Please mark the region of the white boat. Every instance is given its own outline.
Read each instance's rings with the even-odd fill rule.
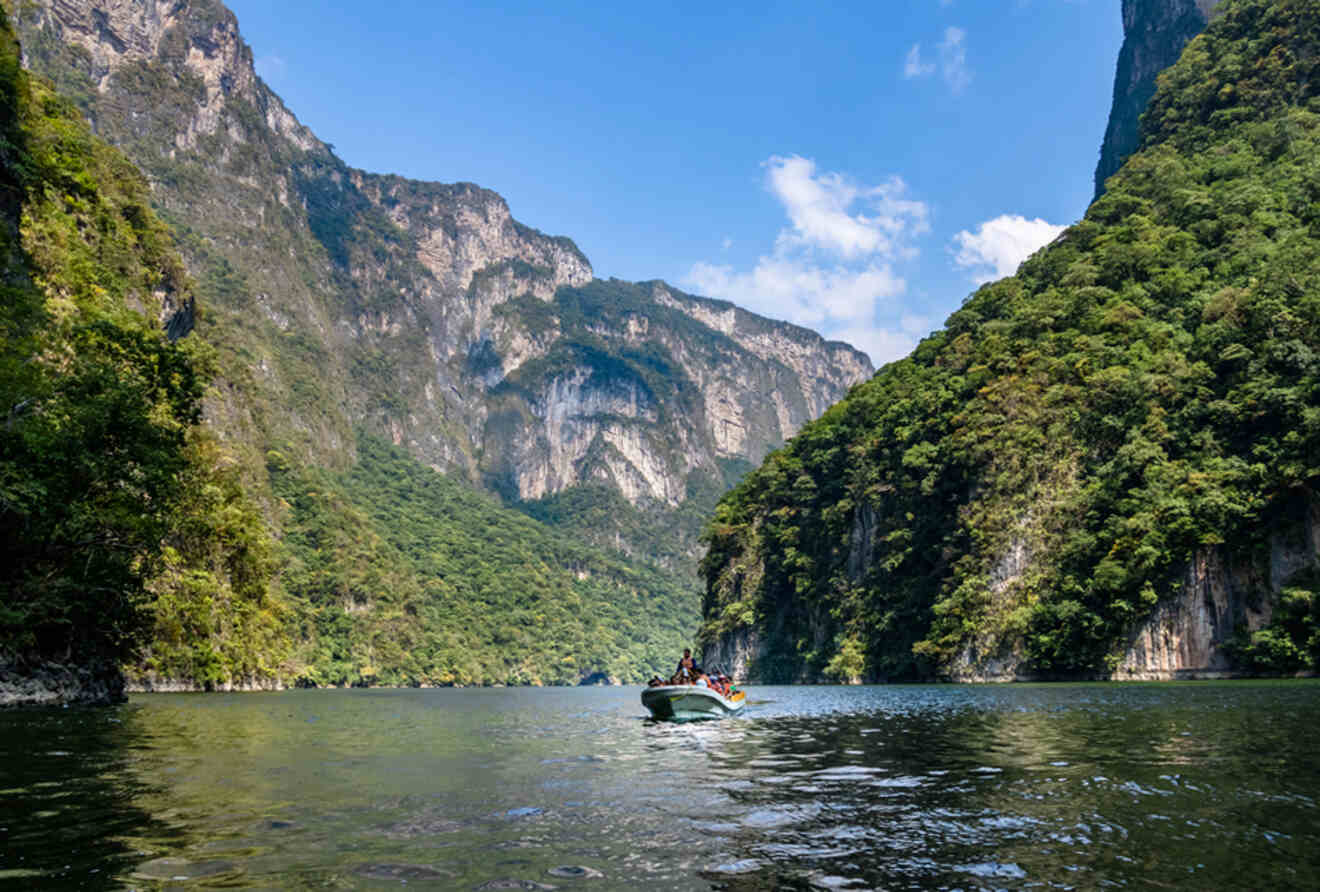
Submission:
[[[721,717],[738,713],[745,704],[745,692],[737,691],[727,698],[711,688],[698,685],[663,685],[645,688],[641,694],[642,703],[652,714],[654,718],[685,720]]]

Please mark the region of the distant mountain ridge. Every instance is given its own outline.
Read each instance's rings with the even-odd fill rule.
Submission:
[[[585,288],[594,280],[589,262],[569,239],[548,237],[513,220],[502,197],[472,184],[442,185],[352,170],[297,120],[257,76],[233,14],[213,0],[46,0],[23,4],[16,16],[28,63],[77,100],[98,132],[126,151],[147,173],[167,216],[197,237],[181,246],[217,314],[240,314],[250,337],[252,387],[280,398],[260,424],[270,432],[298,431],[306,455],[331,463],[352,457],[351,426],[361,424],[392,439],[428,464],[488,482],[523,499],[537,499],[585,482],[605,482],[635,504],[646,499],[674,506],[685,500],[685,477],[694,470],[716,475],[720,458],[755,462],[872,372],[864,354],[806,331],[658,285],[630,290],[629,312],[606,326],[587,320],[566,321],[554,299],[557,288]],[[673,407],[616,399],[623,379],[607,381],[578,348],[586,346],[622,360],[620,374],[638,376],[646,362],[626,355],[640,346],[666,354],[669,371],[696,388],[696,400],[672,418]],[[308,339],[310,367],[293,368],[278,344],[292,331]],[[675,310],[694,322],[679,329],[656,324]],[[224,428],[241,406],[215,407],[214,422]],[[517,372],[518,399],[497,390]],[[528,372],[535,361],[555,371],[540,381]],[[315,391],[310,400],[284,399],[294,387]],[[660,430],[683,430],[681,445]]]
[[[518,223],[499,194],[471,183],[430,183],[352,169],[309,130],[259,78],[233,13],[216,0],[31,0],[13,6],[25,64],[75,103],[98,135],[124,152],[147,176],[158,213],[170,225],[197,290],[196,334],[215,348],[219,376],[204,398],[206,418],[275,532],[295,547],[283,577],[298,606],[291,668],[262,670],[286,676],[311,660],[321,679],[409,678],[401,664],[380,666],[381,638],[406,600],[405,616],[427,616],[423,596],[381,601],[361,586],[368,577],[422,592],[438,588],[391,576],[389,529],[351,527],[388,521],[353,501],[361,443],[386,440],[421,462],[485,490],[581,542],[620,550],[637,564],[659,565],[663,582],[639,570],[650,602],[685,605],[674,616],[694,616],[699,595],[693,577],[700,524],[721,493],[746,470],[873,372],[867,356],[844,344],[655,282],[600,281],[575,243]],[[320,567],[316,543],[332,539],[326,524],[376,543],[365,554],[380,573],[342,563]],[[536,663],[540,656],[502,674],[491,662],[426,675],[474,680],[563,679],[573,673]],[[671,627],[654,649],[682,643],[683,632]],[[335,492],[332,511],[312,497]]]

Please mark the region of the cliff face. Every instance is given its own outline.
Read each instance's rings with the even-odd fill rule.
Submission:
[[[873,371],[863,354],[800,329],[672,290],[662,284],[595,283],[589,262],[569,239],[548,236],[515,221],[501,196],[472,184],[426,183],[351,169],[299,122],[257,76],[233,14],[215,0],[41,0],[22,4],[16,16],[27,63],[75,100],[100,134],[121,148],[146,172],[210,308],[202,334],[221,346],[228,383],[210,398],[209,419],[229,440],[252,444],[253,463],[271,442],[314,464],[341,466],[353,459],[356,428],[383,435],[437,469],[459,473],[521,503],[584,487],[603,486],[639,511],[675,511],[695,497],[706,507],[736,468],[757,461]],[[690,555],[699,523],[691,513],[680,525]],[[642,553],[647,546],[600,529],[600,535]]]
[[[1121,167],[1124,160],[1139,147],[1139,119],[1154,93],[1158,74],[1176,61],[1189,40],[1202,31],[1220,0],[1122,0],[1124,39],[1117,65],[1111,110],[1095,175],[1095,194],[1097,198],[1103,193],[1105,181]]]
[[[1095,676],[1120,680],[1160,680],[1228,678],[1242,676],[1247,669],[1231,655],[1235,642],[1270,625],[1280,593],[1294,580],[1320,570],[1320,502],[1301,505],[1285,531],[1268,537],[1266,560],[1251,560],[1222,546],[1199,549],[1186,566],[1173,594],[1157,603],[1151,613],[1132,628],[1111,669]],[[950,677],[958,681],[993,682],[1037,680],[1044,676],[1034,671],[1021,648],[986,635],[980,641],[990,646],[983,651],[972,643],[961,651],[950,666]]]
[[[1320,670],[1320,549],[1315,492],[1320,485],[1320,251],[1311,174],[1320,128],[1313,105],[1320,78],[1320,8],[1311,0],[1226,0],[1163,76],[1142,120],[1140,144],[1084,218],[1007,279],[984,286],[910,355],[859,387],[770,458],[719,504],[710,528],[702,636],[707,658],[748,665],[754,677],[774,681],[945,677],[965,681],[1025,678],[1176,678]]]

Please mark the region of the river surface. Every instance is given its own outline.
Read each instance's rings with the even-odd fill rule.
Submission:
[[[0,712],[0,887],[19,889],[729,889],[1320,889],[1320,681],[1161,684],[752,688],[742,716],[713,722],[670,724],[649,721],[634,688],[302,691],[275,693],[138,695],[122,708]]]

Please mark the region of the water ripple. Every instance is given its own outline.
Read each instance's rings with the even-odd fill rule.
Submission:
[[[1314,731],[1320,718],[1320,683],[1101,685],[760,689],[739,719],[687,725],[646,722],[635,689],[291,692],[269,695],[148,695],[119,710],[0,714],[0,880],[56,889],[117,888],[176,882],[199,888],[389,888],[401,885],[462,889],[983,889],[1207,886],[1225,889],[1320,887],[1320,768]]]

